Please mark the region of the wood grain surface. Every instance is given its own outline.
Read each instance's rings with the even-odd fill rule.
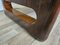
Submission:
[[[16,22],[26,29],[29,33],[30,34],[32,34],[30,35],[34,37],[34,38],[39,40],[42,41],[46,40],[51,30],[58,15],[57,15],[59,11],[58,8],[60,8],[60,0],[2,0],[5,10],[5,14],[15,21]],[[35,10],[35,11],[37,15],[37,19],[36,20],[33,18],[28,16],[21,12],[19,12],[13,9],[12,5],[11,7],[11,2],[12,2],[22,5],[29,7]],[[18,21],[17,22],[17,20],[18,20]]]

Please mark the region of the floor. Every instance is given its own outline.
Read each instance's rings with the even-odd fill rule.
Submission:
[[[1,13],[0,11],[0,45],[60,45],[59,41],[60,43],[60,31],[58,30],[60,30],[59,26],[60,28],[60,19],[59,21],[60,17],[60,12],[58,18],[57,19],[53,28],[52,27],[52,31],[51,31],[49,36],[47,40],[43,42],[41,42],[37,40],[36,40],[27,33],[26,30],[14,22],[4,14],[3,10]],[[24,9],[26,8],[23,6],[19,6],[22,8],[18,8],[18,5],[16,8],[16,5],[12,4],[14,5],[16,10],[21,11],[29,15],[30,17],[32,14],[32,18],[33,16],[36,20],[37,18],[35,12],[31,9],[32,10],[28,9]],[[27,10],[27,11],[26,12],[26,10]]]

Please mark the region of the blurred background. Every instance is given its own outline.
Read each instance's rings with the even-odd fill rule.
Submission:
[[[3,8],[1,0],[0,1],[0,11],[4,9]]]

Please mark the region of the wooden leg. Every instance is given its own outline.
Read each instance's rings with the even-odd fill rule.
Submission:
[[[50,0],[42,1],[44,0],[8,0],[10,1],[6,0],[3,0],[3,4],[5,9],[5,14],[12,19],[17,23],[26,29],[29,33],[31,35],[36,39],[41,40],[39,41],[43,41],[46,40],[50,32],[57,17],[56,12],[57,12],[60,5],[60,1],[58,0],[53,1],[55,0],[48,1]],[[37,15],[37,19],[31,18],[33,17],[28,16],[25,14],[21,12],[18,12],[16,9],[15,11],[11,5],[11,2],[14,2],[22,5],[27,6],[35,10],[35,11]],[[58,5],[59,5],[59,6],[58,7]]]

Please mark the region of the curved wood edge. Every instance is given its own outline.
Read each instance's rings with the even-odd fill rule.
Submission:
[[[27,28],[27,30],[33,37],[41,41],[43,41],[46,40],[52,28],[54,23],[57,17],[56,11],[57,12],[58,8],[60,6],[60,4],[57,3],[60,3],[60,1],[59,0],[58,1],[56,0],[56,2],[54,3],[54,5],[53,4],[51,8],[49,7],[49,8],[47,8],[47,3],[44,4],[43,2],[42,5],[40,5],[40,1],[39,0],[38,1],[36,0],[37,2],[34,1],[34,0],[31,1],[32,1],[25,4],[26,1],[23,2],[23,0],[22,0],[22,5],[25,5],[32,8],[36,11],[37,14],[37,17],[38,19],[37,19],[37,22],[32,25],[30,27]],[[16,14],[16,13],[14,13],[15,10],[13,11],[13,9],[11,5],[11,2],[14,2],[14,0],[10,0],[11,2],[8,2],[10,7],[9,8],[6,7],[7,10],[10,10],[13,14],[12,15]],[[18,2],[18,0],[15,0],[15,3],[19,3],[20,4],[20,2]],[[5,3],[4,3],[4,6],[6,6]],[[36,20],[33,20],[32,22]],[[24,13],[23,15],[25,15]],[[59,6],[56,5],[59,5]],[[11,9],[8,9],[11,8]],[[29,22],[30,20],[28,21]],[[56,2],[58,2],[56,3]],[[6,14],[8,14],[6,13]],[[22,18],[20,17],[20,18]],[[29,1],[29,0],[28,0]],[[3,1],[4,2],[4,1]],[[17,1],[17,2],[16,2]],[[46,4],[46,5],[45,5]],[[50,4],[49,4],[50,5]],[[6,11],[5,12],[6,12]],[[17,13],[18,13],[18,12]],[[20,14],[20,13],[19,13]],[[19,16],[18,16],[19,17]],[[32,20],[32,19],[31,19]]]
[[[4,1],[4,4],[5,10],[10,12],[10,13],[18,18],[24,22],[30,25],[34,24],[36,21],[37,20],[23,13],[16,10],[12,8],[11,3],[8,1]]]

